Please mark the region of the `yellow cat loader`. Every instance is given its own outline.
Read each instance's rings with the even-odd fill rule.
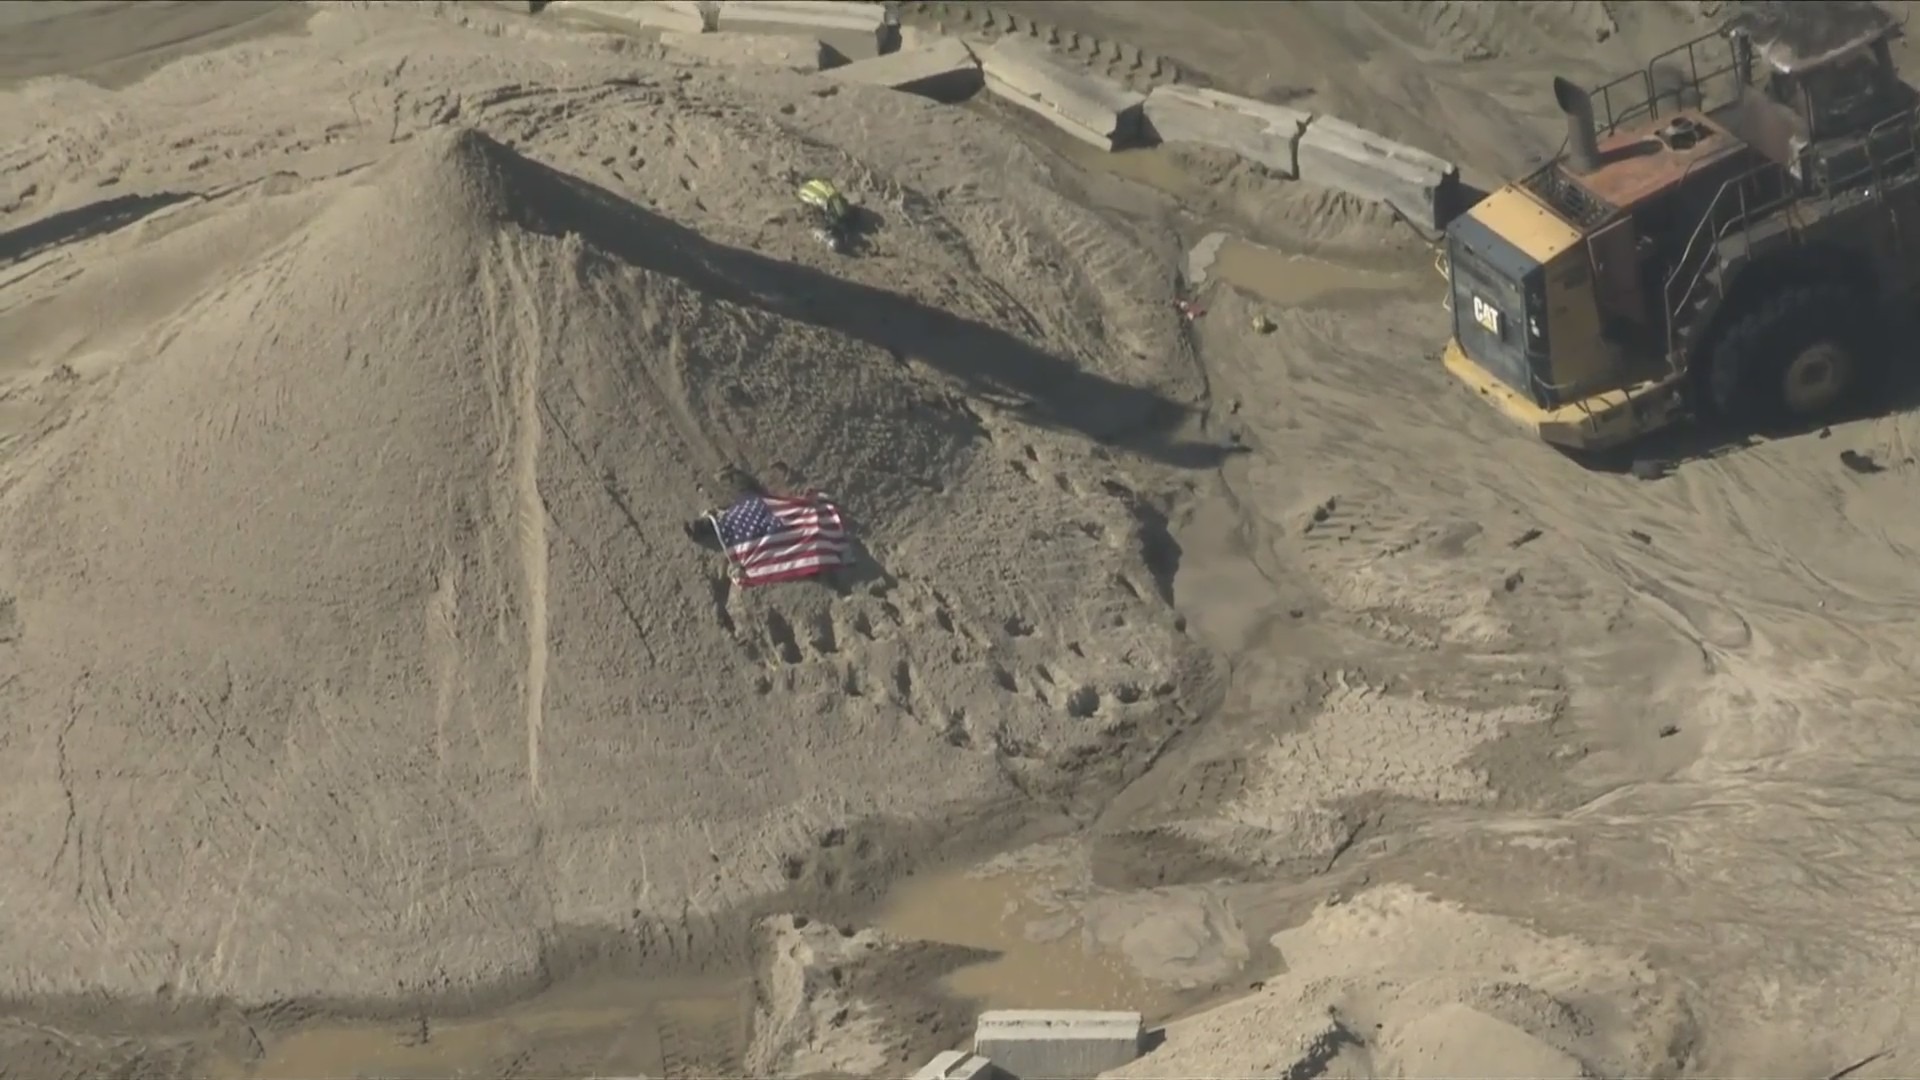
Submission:
[[[1496,191],[1447,226],[1440,268],[1448,279],[1454,333],[1442,356],[1447,371],[1500,411],[1550,443],[1572,450],[1604,450],[1684,420],[1707,420],[1753,431],[1812,424],[1866,404],[1887,366],[1882,319],[1914,298],[1920,266],[1920,97],[1897,76],[1889,45],[1900,27],[1872,3],[1757,5],[1733,23],[1658,56],[1646,68],[1590,92],[1557,78],[1553,90],[1568,123],[1567,148],[1548,165]]]

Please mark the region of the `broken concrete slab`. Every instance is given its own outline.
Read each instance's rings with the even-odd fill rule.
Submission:
[[[724,32],[804,36],[820,40],[852,61],[870,59],[891,51],[895,42],[895,29],[884,5],[843,0],[720,0],[716,7],[714,29]]]
[[[942,1052],[933,1058],[913,1076],[912,1080],[1004,1080],[1004,1075],[986,1058],[965,1051],[952,1050]]]
[[[847,61],[839,53],[816,39],[794,36],[768,36],[721,32],[677,32],[662,32],[659,40],[671,50],[717,64],[775,67],[810,72],[819,72],[842,67]]]
[[[1196,289],[1205,284],[1224,244],[1231,237],[1225,232],[1214,232],[1206,235],[1188,252],[1183,262],[1182,272],[1189,285]]]
[[[980,55],[987,90],[1035,114],[1064,131],[1102,149],[1113,150],[1135,144],[1139,140],[1145,96],[1083,70],[1034,42],[1005,36]]]
[[[1153,89],[1146,97],[1143,110],[1149,133],[1163,143],[1192,143],[1228,151],[1288,178],[1298,177],[1298,144],[1313,115],[1286,107],[1206,89],[1167,84]]]
[[[1092,1077],[1135,1060],[1141,1052],[1143,1026],[1140,1012],[1073,1010],[1000,1010],[981,1014],[977,1021],[973,1053],[991,1060],[994,1066],[1018,1080],[1063,1080]]]
[[[712,28],[706,6],[696,0],[553,0],[544,7],[545,15],[571,18],[630,31],[643,30],[698,33]]]
[[[1458,197],[1459,167],[1426,152],[1391,141],[1382,136],[1331,117],[1315,116],[1309,121],[1297,147],[1299,180],[1390,206],[1422,229],[1437,229],[1443,225]]]
[[[906,50],[854,63],[829,72],[830,77],[912,93],[943,102],[964,100],[980,89],[983,79],[979,62],[965,43],[955,38],[938,38],[929,47]]]
[[[934,28],[910,26],[903,24],[896,27],[897,51],[906,51],[924,49],[950,36]]]

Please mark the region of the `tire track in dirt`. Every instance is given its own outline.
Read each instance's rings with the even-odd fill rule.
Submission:
[[[542,804],[541,747],[545,715],[545,696],[550,656],[548,595],[550,554],[546,506],[539,490],[539,462],[543,433],[539,394],[544,333],[537,306],[533,303],[530,283],[519,253],[510,249],[500,252],[511,290],[515,296],[516,352],[508,373],[513,407],[513,456],[512,479],[521,571],[526,595],[526,667],[524,688],[527,768],[530,795],[535,806]]]
[[[427,655],[433,679],[434,749],[438,778],[444,786],[447,749],[446,727],[452,713],[459,662],[456,625],[457,599],[456,573],[450,559],[439,573],[434,592],[428,602],[426,615]]]
[[[740,1050],[747,1042],[742,1006],[739,1001],[725,998],[677,998],[660,1001],[653,1009],[657,1029],[664,1076],[671,1080],[740,1075],[742,1064]]]
[[[1681,462],[1674,476],[1650,483],[1576,470],[1458,393],[1443,394],[1431,368],[1397,374],[1377,360],[1391,341],[1436,321],[1428,313],[1386,304],[1370,321],[1284,311],[1272,344],[1208,358],[1232,391],[1269,395],[1249,415],[1279,419],[1254,429],[1263,452],[1288,467],[1264,466],[1259,481],[1283,509],[1326,499],[1301,541],[1278,536],[1340,594],[1339,609],[1378,607],[1419,630],[1480,600],[1515,629],[1487,646],[1577,692],[1574,704],[1549,727],[1528,727],[1501,755],[1466,759],[1510,773],[1522,751],[1536,775],[1593,753],[1558,785],[1613,792],[1573,811],[1521,787],[1498,806],[1427,817],[1411,833],[1404,862],[1381,861],[1375,874],[1458,875],[1452,896],[1494,895],[1496,885],[1595,934],[1666,949],[1703,984],[1702,1013],[1726,1018],[1715,1043],[1735,1045],[1747,1026],[1842,1012],[1820,984],[1898,997],[1900,957],[1911,954],[1912,907],[1896,903],[1914,839],[1894,807],[1912,795],[1909,710],[1897,699],[1914,666],[1891,629],[1913,588],[1899,575],[1900,557],[1920,546],[1901,510],[1897,451],[1908,437],[1895,422],[1835,429],[1825,446],[1811,439],[1760,444],[1720,458]],[[1753,957],[1787,952],[1785,990],[1758,1007],[1738,985]],[[1888,463],[1884,475],[1855,476],[1833,460],[1844,444]],[[1385,411],[1403,430],[1395,441],[1340,438]],[[1625,876],[1661,916],[1650,920],[1617,905]],[[1238,324],[1235,301],[1220,299],[1203,334]],[[1343,361],[1286,364],[1281,378],[1260,369],[1275,353]],[[1427,755],[1394,778],[1420,779],[1446,755]],[[1294,794],[1303,788],[1254,774],[1248,786]],[[1456,549],[1473,557],[1454,572],[1438,557]],[[1455,541],[1454,526],[1471,520],[1481,537]],[[1443,661],[1468,669],[1445,638]],[[1713,664],[1701,672],[1684,640]],[[1270,812],[1290,826],[1283,801]]]
[[[1513,19],[1511,5],[1480,0],[1416,0],[1370,6],[1365,13],[1391,34],[1427,46],[1451,60],[1475,62],[1535,53],[1549,43],[1567,41],[1605,42],[1621,29],[1608,4],[1593,0],[1548,0],[1529,6],[1520,20]]]

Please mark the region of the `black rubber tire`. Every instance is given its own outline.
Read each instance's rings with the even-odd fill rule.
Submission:
[[[1876,331],[1875,306],[1854,287],[1837,283],[1786,285],[1747,305],[1717,337],[1710,352],[1707,391],[1714,419],[1743,428],[1772,428],[1806,423],[1858,410],[1878,384],[1885,366],[1881,337]],[[1832,404],[1815,414],[1799,414],[1785,393],[1790,364],[1805,351],[1823,343],[1839,347],[1849,358],[1850,381]]]

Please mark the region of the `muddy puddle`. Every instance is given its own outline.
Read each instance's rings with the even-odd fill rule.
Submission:
[[[227,1052],[205,1063],[208,1080],[307,1080],[314,1077],[398,1080],[494,1080],[503,1077],[649,1076],[666,1078],[740,1075],[742,1051],[751,1035],[752,986],[747,979],[605,980],[564,985],[496,1012],[468,1017],[320,1023],[281,1032],[260,1031],[250,1053]],[[1177,1012],[1192,988],[1145,977],[1117,945],[1103,940],[1086,909],[1062,897],[1062,875],[1047,870],[1017,869],[994,873],[963,866],[901,881],[870,922],[896,937],[965,946],[996,955],[949,973],[937,988],[981,1008],[1081,1008],[1138,1010],[1153,1018]]]
[[[1259,244],[1228,232],[1219,232],[1202,239],[1207,280],[1224,283],[1278,307],[1362,308],[1387,295],[1430,297],[1437,303],[1444,294],[1443,283],[1427,256],[1390,252],[1355,252],[1340,260],[1294,253]],[[1171,198],[1194,214],[1214,205],[1220,192],[1165,145],[1112,151],[1083,142],[1020,113],[985,105],[979,107],[1080,170],[1123,180]],[[1297,181],[1274,178],[1271,190],[1276,194]]]
[[[1208,194],[1209,186],[1194,176],[1175,155],[1158,146],[1115,151],[1103,150],[1064,136],[1047,140],[1077,166],[1134,182],[1184,200],[1196,200]]]
[[[210,1080],[307,1080],[314,1077],[396,1080],[490,1080],[510,1076],[714,1076],[738,1074],[741,1050],[750,1033],[751,990],[744,980],[677,982],[598,981],[559,988],[490,1015],[445,1020],[428,1017],[399,1021],[321,1024],[278,1034],[261,1034],[252,1055],[214,1057],[205,1071]]]
[[[987,950],[998,955],[954,971],[940,982],[942,991],[977,1003],[979,1008],[1070,1008],[1138,1010],[1147,1015],[1162,1015],[1175,1007],[1181,989],[1143,976],[1120,950],[1096,939],[1078,906],[1058,897],[1058,879],[1044,872],[1016,871],[993,873],[957,869],[910,878],[900,884],[876,918],[877,927],[896,936]]]
[[[1442,296],[1441,280],[1422,258],[1391,257],[1376,267],[1281,251],[1226,233],[1214,233],[1201,241],[1208,280],[1224,283],[1276,306],[1362,307],[1387,294]],[[1212,193],[1210,185],[1193,174],[1176,155],[1161,146],[1112,151],[1100,149],[1032,123],[1016,120],[1022,130],[1079,168],[1126,180],[1169,196],[1188,206],[1204,205]]]
[[[1234,237],[1215,234],[1219,239],[1213,247],[1205,279],[1222,282],[1276,306],[1360,307],[1391,293],[1430,292],[1437,297],[1442,292],[1438,279],[1430,273],[1423,275],[1412,267],[1383,270],[1365,269],[1321,259],[1289,253]]]

